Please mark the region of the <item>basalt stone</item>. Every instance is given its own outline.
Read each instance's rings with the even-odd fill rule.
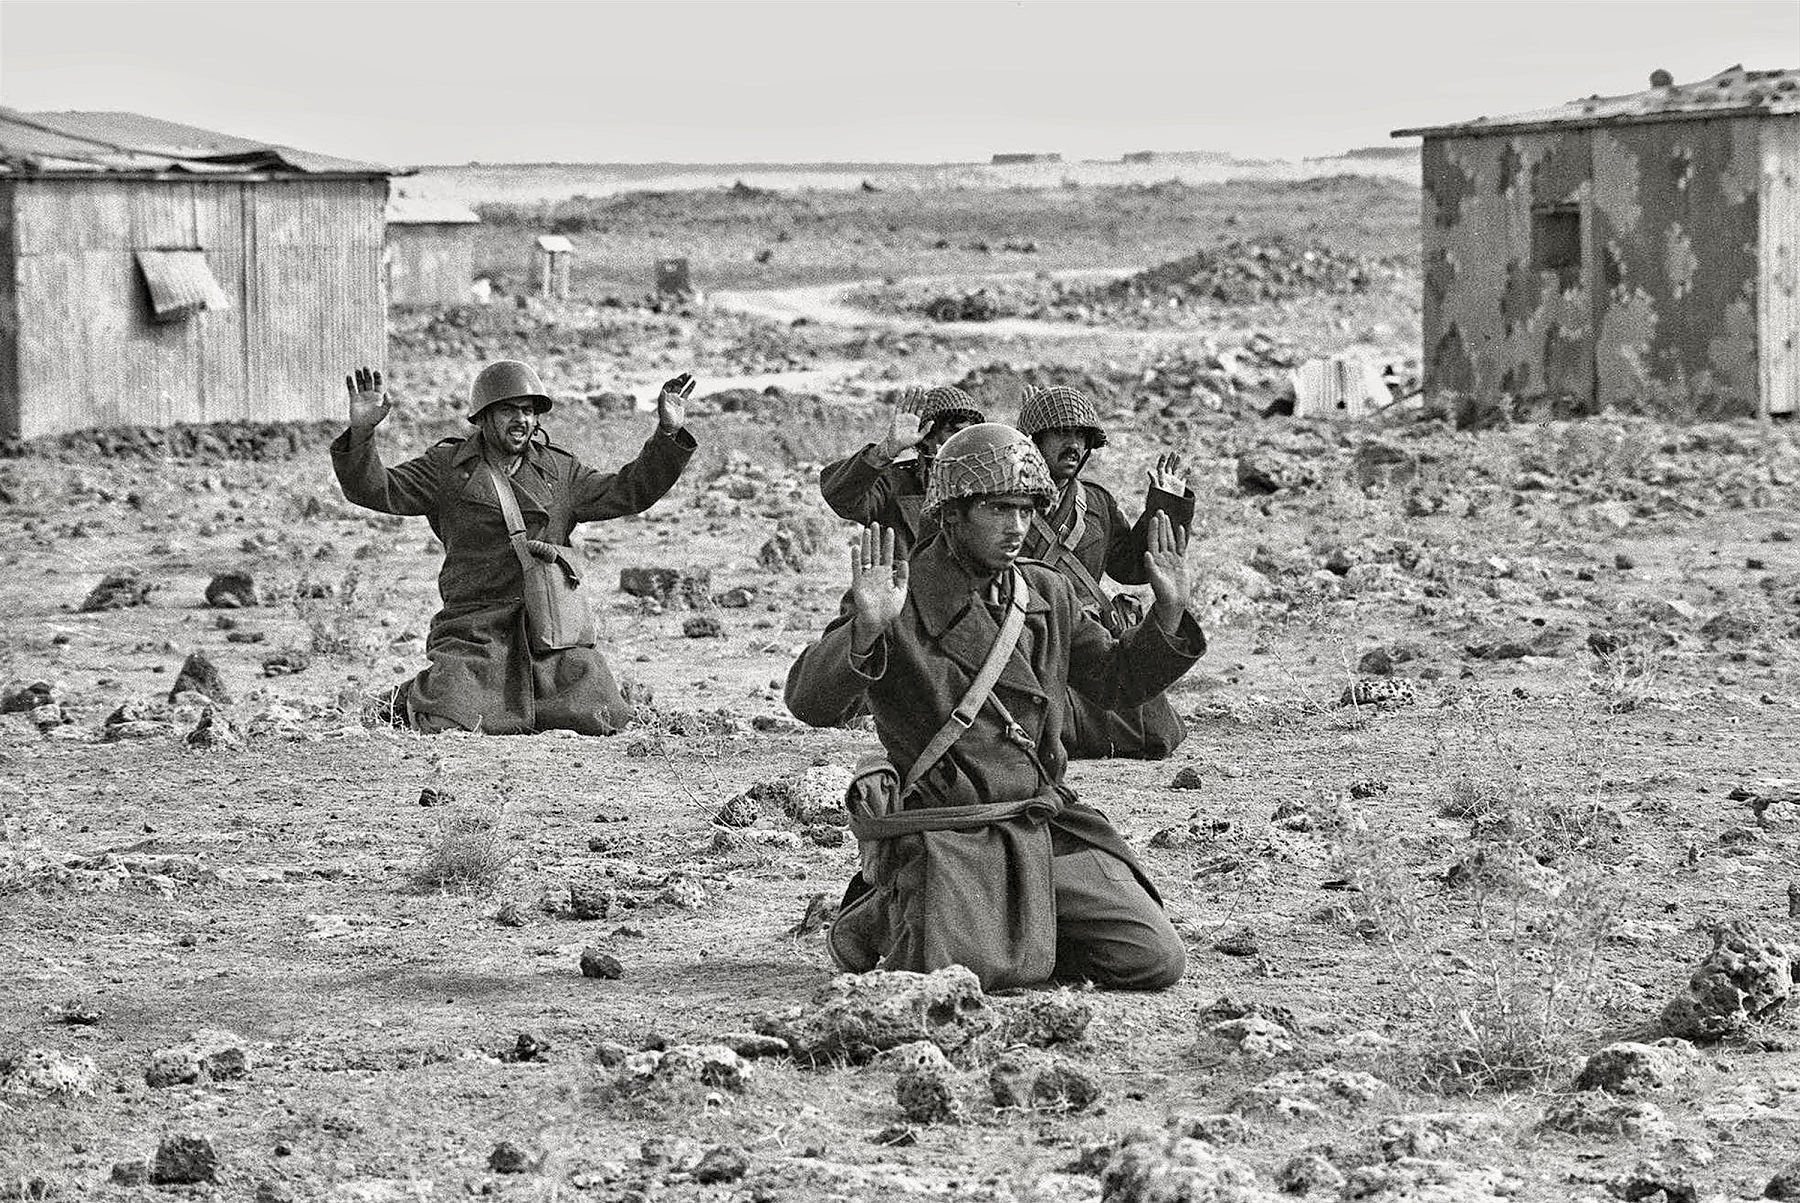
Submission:
[[[1092,1106],[1103,1095],[1099,1079],[1084,1068],[1064,1058],[1023,1050],[1014,1050],[1002,1055],[990,1069],[989,1083],[993,1105],[998,1109],[1067,1112],[1081,1112]]]
[[[1746,922],[1737,922],[1714,928],[1714,949],[1691,976],[1685,990],[1666,1004],[1661,1016],[1662,1027],[1671,1035],[1699,1041],[1713,1041],[1742,1032],[1754,1024],[1775,1018],[1794,997],[1800,972],[1800,948],[1771,939]]]
[[[154,1185],[188,1185],[218,1182],[223,1160],[211,1140],[203,1136],[188,1134],[166,1136],[159,1145],[151,1165],[149,1180]]]
[[[230,571],[215,575],[206,587],[204,597],[208,605],[217,608],[244,608],[258,606],[259,600],[253,577],[246,571]]]
[[[963,966],[953,965],[929,974],[879,970],[861,974],[838,974],[805,1005],[784,1013],[763,1016],[756,1025],[758,1031],[787,1040],[797,1061],[806,1066],[843,1060],[859,1065],[882,1051],[918,1040],[928,1040],[952,1054],[994,1026],[996,1019],[975,975]]]
[[[231,697],[217,668],[204,653],[197,651],[189,654],[182,666],[169,693],[169,699],[172,703],[183,692],[199,693],[219,704],[230,704]]]
[[[80,612],[93,612],[129,608],[144,605],[155,586],[147,580],[134,568],[119,568],[107,573],[92,589],[79,607]]]

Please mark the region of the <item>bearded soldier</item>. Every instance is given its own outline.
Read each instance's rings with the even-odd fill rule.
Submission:
[[[1154,515],[1161,513],[1185,535],[1194,516],[1195,497],[1180,472],[1180,456],[1174,452],[1159,456],[1151,472],[1143,513],[1136,525],[1128,525],[1116,500],[1107,488],[1080,475],[1092,453],[1108,441],[1093,402],[1077,389],[1059,386],[1043,389],[1027,388],[1017,427],[1032,439],[1049,466],[1058,494],[1051,511],[1034,522],[1023,553],[1052,565],[1067,576],[1085,606],[1117,635],[1136,621],[1136,598],[1126,593],[1113,598],[1099,583],[1104,575],[1124,585],[1142,585],[1148,580],[1143,559]],[[1078,696],[1071,698],[1071,720],[1064,734],[1071,758],[1126,757],[1163,760],[1185,739],[1186,728],[1165,697],[1159,695],[1140,705],[1112,711]]]
[[[939,447],[955,432],[986,419],[966,392],[953,386],[939,386],[920,393],[909,392],[893,410],[885,438],[821,470],[820,489],[828,505],[840,517],[861,524],[877,523],[893,531],[901,555],[931,532],[921,529],[920,510],[931,463]],[[901,461],[897,458],[909,449],[915,451],[915,458]]]
[[[380,372],[360,367],[348,378],[350,426],[331,446],[333,468],[348,500],[381,513],[425,516],[446,552],[438,583],[443,606],[431,622],[425,649],[430,666],[397,692],[393,716],[425,732],[457,729],[507,735],[565,728],[586,734],[611,734],[630,717],[588,622],[570,646],[541,651],[531,640],[524,598],[527,555],[573,573],[567,550],[575,525],[643,512],[670,490],[697,446],[684,427],[685,403],[694,382],[685,374],[665,384],[658,401],[656,429],[633,460],[615,473],[600,473],[548,442],[539,419],[553,404],[532,367],[514,360],[488,363],[474,380],[465,416],[476,430],[468,439],[446,438],[420,456],[388,469],[375,449],[375,431],[392,409]]]
[[[1188,589],[1183,537],[1160,512],[1150,521],[1136,575],[1150,583],[1156,599],[1148,617],[1118,640],[1094,619],[1064,575],[1019,555],[1033,520],[1057,496],[1049,469],[1029,438],[1002,424],[979,424],[949,438],[933,466],[921,512],[942,527],[907,560],[897,556],[894,532],[870,525],[852,554],[851,586],[838,617],[791,667],[784,696],[793,715],[814,726],[832,725],[866,697],[885,756],[861,766],[847,802],[863,859],[830,937],[833,954],[842,968],[931,971],[948,964],[966,964],[989,988],[1048,980],[1085,980],[1116,989],[1156,989],[1179,980],[1186,952],[1145,872],[1109,820],[1066,787],[1064,739],[1072,693],[1101,708],[1136,705],[1181,676],[1204,651],[1205,637],[1185,607]]]

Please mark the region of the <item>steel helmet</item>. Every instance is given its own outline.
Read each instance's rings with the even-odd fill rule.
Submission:
[[[486,365],[477,376],[471,388],[466,418],[473,423],[487,406],[501,401],[529,399],[534,400],[536,412],[541,414],[550,410],[553,404],[535,371],[527,364],[514,360],[499,360]]]
[[[1033,442],[1019,430],[1001,423],[982,423],[965,428],[950,437],[939,450],[928,479],[921,511],[923,516],[935,515],[946,502],[963,498],[1007,494],[1030,494],[1046,506],[1055,501],[1056,491],[1047,465]]]
[[[1090,448],[1103,447],[1108,441],[1093,402],[1079,390],[1064,386],[1041,388],[1025,387],[1017,428],[1030,437],[1054,429],[1079,429],[1087,432]]]
[[[918,413],[920,424],[933,423],[943,418],[965,417],[972,423],[981,423],[986,421],[985,415],[966,392],[958,387],[946,385],[931,388],[924,393]]]

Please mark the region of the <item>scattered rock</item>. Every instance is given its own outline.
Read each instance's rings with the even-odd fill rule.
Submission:
[[[754,586],[737,586],[715,596],[714,603],[721,608],[743,609],[749,607],[755,600],[760,591]]]
[[[0,714],[31,713],[45,706],[55,706],[60,702],[52,683],[41,679],[22,683],[9,683],[4,689],[0,689]]]
[[[1583,1136],[1623,1137],[1640,1140],[1662,1142],[1675,1134],[1675,1128],[1660,1108],[1646,1101],[1631,1099],[1616,1099],[1599,1092],[1586,1092],[1557,1100],[1547,1110],[1539,1125],[1545,1129]]]
[[[491,1171],[502,1174],[517,1174],[529,1172],[533,1163],[531,1156],[523,1149],[509,1140],[501,1140],[490,1153],[487,1164]]]
[[[1671,1035],[1698,1041],[1713,1041],[1746,1031],[1752,1024],[1774,1018],[1793,997],[1800,966],[1795,965],[1800,949],[1768,938],[1750,924],[1739,921],[1714,928],[1714,949],[1690,977],[1685,991],[1666,1004],[1661,1015],[1662,1028]]]
[[[109,1181],[115,1184],[132,1186],[145,1184],[149,1181],[150,1163],[148,1159],[139,1158],[113,1163],[109,1177]]]
[[[218,1182],[223,1160],[211,1140],[203,1136],[187,1134],[166,1136],[159,1144],[151,1165],[149,1180],[154,1185],[186,1185]]]
[[[618,904],[617,892],[611,888],[594,881],[579,882],[573,881],[569,883],[569,913],[573,919],[588,921],[607,919]]]
[[[1396,664],[1392,654],[1386,647],[1378,647],[1365,653],[1359,658],[1356,668],[1358,674],[1366,676],[1392,676]]]
[[[145,580],[135,568],[119,568],[107,573],[92,589],[78,609],[83,613],[129,608],[144,605],[155,586]]]
[[[780,523],[758,552],[758,563],[767,571],[803,573],[807,570],[811,557],[821,549],[826,537],[826,528],[819,519],[807,514],[796,521]]]
[[[207,605],[216,608],[246,608],[255,607],[260,603],[252,575],[245,571],[228,571],[214,576],[206,587],[204,595]]]
[[[217,668],[203,652],[196,651],[189,654],[182,666],[169,693],[169,701],[175,702],[179,694],[186,692],[198,693],[220,704],[230,704],[231,697]]]
[[[1253,495],[1273,495],[1285,491],[1294,492],[1316,485],[1320,480],[1312,461],[1267,447],[1259,447],[1240,455],[1236,462],[1236,478],[1239,491]]]
[[[1612,1094],[1631,1095],[1665,1088],[1678,1082],[1687,1072],[1687,1060],[1691,1047],[1685,1040],[1667,1039],[1654,1045],[1632,1042],[1619,1042],[1601,1049],[1588,1058],[1575,1080],[1574,1087],[1577,1091],[1604,1091]]]
[[[501,926],[510,927],[520,927],[527,926],[530,920],[526,911],[514,902],[506,902],[499,908],[494,917],[495,923]]]
[[[631,1054],[631,1050],[622,1044],[611,1040],[601,1040],[596,1045],[594,1051],[595,1060],[604,1067],[615,1068],[622,1066]]]
[[[249,1076],[251,1063],[246,1040],[230,1031],[204,1029],[194,1033],[185,1044],[154,1051],[145,1072],[145,1082],[152,1087],[159,1088],[188,1083],[236,1080]]]
[[[311,665],[313,656],[307,651],[296,646],[283,649],[264,658],[261,663],[262,674],[266,677],[293,675],[306,671]]]
[[[710,1184],[735,1182],[743,1178],[749,1171],[749,1157],[743,1149],[732,1146],[719,1146],[707,1150],[692,1172],[695,1183]]]
[[[1316,1191],[1321,1195],[1333,1195],[1345,1185],[1347,1179],[1330,1160],[1315,1151],[1294,1156],[1276,1172],[1275,1183],[1279,1190],[1289,1195],[1305,1195]]]
[[[779,1015],[765,1015],[756,1025],[758,1031],[787,1040],[797,1061],[808,1066],[840,1060],[859,1065],[881,1052],[917,1040],[928,1040],[950,1054],[993,1026],[995,1018],[974,974],[963,966],[950,966],[930,974],[878,970],[864,974],[838,974],[807,1005]]]
[[[738,1091],[745,1087],[751,1072],[749,1064],[730,1048],[720,1044],[682,1044],[663,1049],[648,1049],[629,1054],[622,1063],[627,1073],[640,1078],[677,1079],[696,1081],[707,1086]]]
[[[1213,945],[1214,950],[1226,955],[1235,956],[1256,956],[1260,951],[1259,939],[1255,929],[1247,925],[1218,939]]]
[[[197,750],[212,750],[243,747],[245,742],[241,733],[217,709],[209,708],[203,712],[197,725],[184,737],[183,742],[186,747]]]
[[[537,1035],[527,1032],[521,1032],[516,1037],[512,1047],[501,1052],[500,1060],[507,1063],[529,1063],[547,1060],[552,1048],[550,1043]]]
[[[1699,1195],[1696,1186],[1679,1170],[1644,1161],[1627,1173],[1613,1180],[1607,1185],[1616,1197],[1629,1201],[1641,1201],[1660,1200],[1664,1203],[1698,1203]]]
[[[1398,1200],[1453,1200],[1457,1203],[1505,1203],[1518,1195],[1521,1184],[1497,1169],[1473,1168],[1449,1161],[1403,1158],[1386,1164],[1357,1166],[1349,1171],[1341,1194],[1344,1199],[1387,1198]]]
[[[1777,1172],[1769,1181],[1763,1191],[1763,1197],[1771,1199],[1800,1199],[1800,1159],[1790,1163]]]
[[[1205,788],[1205,783],[1200,773],[1193,766],[1184,766],[1176,772],[1169,784],[1168,788],[1175,790],[1199,790]]]
[[[749,793],[743,793],[735,796],[724,803],[714,817],[713,822],[726,827],[735,828],[747,828],[755,825],[761,816],[761,809],[756,799]]]
[[[1125,1136],[1100,1173],[1101,1197],[1107,1203],[1267,1203],[1271,1196],[1258,1185],[1253,1168],[1205,1143],[1170,1131],[1145,1128]]]
[[[1341,706],[1373,706],[1385,708],[1392,708],[1414,704],[1418,699],[1418,685],[1410,679],[1387,677],[1370,679],[1360,679],[1345,687],[1337,702]]]
[[[725,633],[723,626],[716,617],[706,614],[689,616],[683,623],[682,632],[685,638],[694,639],[723,637]]]
[[[1216,1146],[1247,1143],[1254,1134],[1254,1129],[1237,1116],[1218,1113],[1177,1113],[1170,1116],[1164,1125],[1169,1131],[1190,1139],[1200,1140]]]
[[[21,1096],[29,1098],[67,1098],[93,1095],[97,1080],[97,1068],[92,1058],[80,1055],[71,1056],[50,1048],[32,1047],[13,1054],[0,1054],[0,1096]]]
[[[1012,1050],[1002,1055],[990,1069],[989,1084],[994,1108],[1072,1113],[1084,1111],[1101,1097],[1102,1089],[1097,1077],[1066,1058],[1027,1050]]]
[[[682,910],[695,911],[703,909],[709,901],[704,885],[697,879],[686,876],[679,876],[663,888],[655,897],[656,902],[671,905]]]
[[[1381,1082],[1369,1074],[1326,1067],[1311,1070],[1287,1072],[1273,1076],[1238,1093],[1230,1102],[1231,1111],[1244,1115],[1265,1115],[1291,1117],[1316,1117],[1326,1113],[1352,1114],[1367,1106],[1383,1092]]]
[[[993,1038],[1006,1044],[1040,1047],[1081,1040],[1092,1020],[1092,1007],[1085,997],[1064,987],[1054,991],[1032,994],[1006,1002]]]
[[[725,1046],[747,1060],[753,1060],[789,1056],[790,1049],[786,1041],[776,1037],[758,1033],[733,1032],[720,1034],[715,1041]]]
[[[584,977],[608,980],[617,980],[623,977],[623,964],[616,956],[594,947],[583,948],[580,958],[580,971]]]
[[[1289,1029],[1260,1015],[1249,1015],[1239,1018],[1222,1020],[1206,1026],[1204,1030],[1209,1035],[1235,1046],[1239,1051],[1252,1056],[1272,1058],[1293,1052],[1295,1046]]]
[[[882,1054],[881,1061],[899,1064],[899,1071],[895,1088],[896,1101],[908,1123],[919,1125],[960,1120],[964,1110],[956,1095],[956,1076],[941,1049],[928,1041],[915,1041]]]

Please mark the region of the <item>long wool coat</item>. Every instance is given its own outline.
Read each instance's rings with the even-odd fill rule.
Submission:
[[[603,657],[593,647],[534,654],[525,640],[522,572],[481,456],[479,436],[441,441],[417,458],[385,468],[371,440],[347,431],[330,446],[334,470],[348,501],[382,513],[425,517],[446,551],[438,582],[443,605],[432,621],[425,649],[431,664],[410,683],[412,710],[490,734],[526,733],[555,728],[603,735],[619,728],[629,715]],[[692,435],[683,430],[653,434],[633,461],[614,473],[596,471],[560,449],[531,444],[510,482],[529,538],[565,547],[575,524],[643,512],[669,491],[696,447]]]
[[[866,692],[879,741],[902,778],[966,692],[997,637],[999,625],[982,596],[987,584],[971,577],[949,552],[947,539],[936,538],[923,545],[911,561],[908,594],[901,616],[864,657],[852,657],[850,597],[819,640],[803,651],[789,672],[784,698],[793,715],[812,726],[833,726],[855,710]],[[1205,650],[1205,637],[1190,614],[1171,638],[1149,619],[1118,642],[1086,613],[1065,577],[1040,562],[1020,560],[1030,593],[1024,630],[995,687],[995,695],[1035,742],[1038,756],[1055,784],[1061,784],[1067,763],[1062,740],[1070,687],[1099,705],[1133,706],[1158,693],[1188,670]],[[972,725],[926,775],[907,803],[908,808],[1013,802],[1046,792],[1028,753],[1007,737],[993,708],[985,705]],[[1076,803],[1051,822],[1057,853],[1095,845],[1126,860],[1155,895],[1128,847],[1099,810]]]
[[[1079,480],[1087,501],[1083,532],[1072,551],[1097,582],[1105,575],[1122,584],[1135,586],[1148,583],[1142,561],[1147,547],[1149,524],[1155,512],[1166,512],[1176,530],[1190,527],[1196,506],[1192,491],[1178,496],[1153,487],[1148,490],[1144,512],[1136,524],[1128,524],[1113,493],[1095,481]],[[1048,560],[1043,541],[1033,533],[1027,535],[1023,555]],[[1060,506],[1046,517],[1053,527],[1064,515]]]
[[[925,462],[916,458],[880,465],[874,460],[875,444],[869,444],[856,454],[822,468],[819,485],[826,503],[839,517],[863,525],[877,523],[895,531],[896,553],[903,555],[938,529],[936,522],[921,518],[926,473]]]

